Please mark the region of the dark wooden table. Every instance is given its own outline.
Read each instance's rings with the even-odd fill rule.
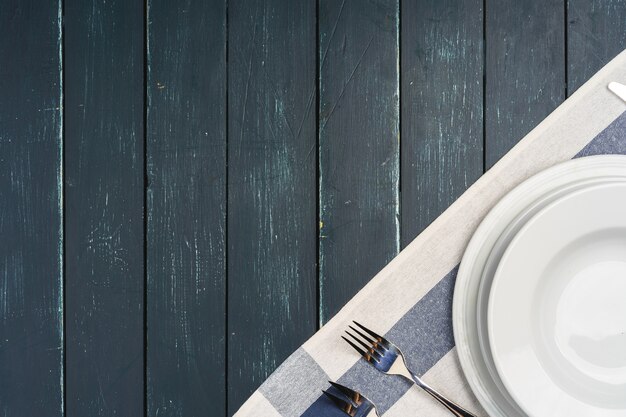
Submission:
[[[626,2],[615,0],[323,0],[315,1],[125,0],[2,0],[0,4],[0,414],[5,417],[114,416],[221,416],[233,414],[253,390],[293,351],[518,140],[621,49],[626,44]]]

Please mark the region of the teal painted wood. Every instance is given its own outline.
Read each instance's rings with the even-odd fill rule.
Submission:
[[[142,416],[146,401],[149,416],[230,415],[271,372],[340,306],[455,199],[481,174],[558,104],[626,46],[626,4],[616,0],[487,1],[483,11],[483,0],[319,1],[319,17],[314,2],[278,0],[244,2],[147,0],[149,45],[144,45],[144,2],[68,0],[43,4],[10,0],[0,4],[0,233],[9,237],[0,246],[0,416]],[[149,103],[143,103],[145,70]],[[65,40],[60,18],[65,8]],[[320,293],[316,293],[318,256]],[[144,144],[144,111],[148,129]],[[64,331],[62,304],[66,303]]]
[[[320,323],[326,322],[366,283],[399,252],[400,231],[399,226],[399,98],[398,1],[321,0],[319,4],[319,201]]]
[[[0,354],[0,415],[8,417],[63,417],[63,378],[62,255],[62,118],[61,3],[57,1],[48,2],[9,0],[0,2],[0,237]]]
[[[530,0],[505,2],[497,0],[488,0],[486,6],[486,76],[485,141],[486,168],[490,167],[496,162],[533,128],[557,107],[565,98],[565,8],[563,0]]]
[[[226,3],[222,0],[189,0],[178,2],[166,0],[148,0],[147,161],[148,188],[147,195],[147,396],[148,417],[183,416],[223,416],[225,412],[225,321],[226,111]]]
[[[577,89],[604,65],[619,53],[626,48],[626,2],[619,0],[568,0],[568,26],[567,49],[568,81],[567,88],[569,95]]]
[[[66,377],[67,417],[82,416],[141,416],[144,412],[143,300],[144,296],[144,128],[144,78],[144,3],[121,0],[106,1],[66,0],[64,5],[65,19],[64,66],[65,82],[65,235],[66,287],[65,291],[66,347]]]
[[[401,190],[402,246],[406,246],[483,173],[483,0],[422,0],[424,1],[402,1],[401,20]]]
[[[228,79],[228,262],[228,412],[233,413],[262,381],[316,329],[316,292],[317,226],[316,203],[316,14],[315,2],[286,0],[231,2],[228,7]]]

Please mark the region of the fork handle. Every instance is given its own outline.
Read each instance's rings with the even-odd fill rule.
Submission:
[[[415,384],[424,390],[445,407],[453,414],[458,417],[477,417],[457,404],[448,399],[424,382],[416,375],[411,372],[410,374]]]

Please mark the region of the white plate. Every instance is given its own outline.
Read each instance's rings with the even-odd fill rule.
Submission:
[[[490,293],[488,310],[489,340],[497,370],[508,391],[523,410],[531,417],[601,416],[626,417],[626,183],[620,182],[588,187],[568,194],[546,206],[525,224],[508,246],[497,269]]]
[[[470,241],[458,271],[453,304],[453,322],[456,345],[462,367],[471,388],[485,410],[493,417],[516,417],[525,415],[507,393],[495,370],[486,335],[486,326],[487,296],[490,290],[492,278],[501,255],[511,239],[529,217],[551,201],[573,190],[601,182],[622,180],[626,179],[626,156],[598,156],[578,159],[558,165],[540,173],[521,184],[502,199],[485,218]]]

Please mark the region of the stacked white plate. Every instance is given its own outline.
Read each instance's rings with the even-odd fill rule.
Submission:
[[[585,417],[589,416],[626,417],[626,155],[582,158],[564,163],[537,174],[511,191],[489,213],[476,231],[467,248],[458,272],[453,305],[454,332],[461,363],[469,384],[485,410],[493,417]]]

